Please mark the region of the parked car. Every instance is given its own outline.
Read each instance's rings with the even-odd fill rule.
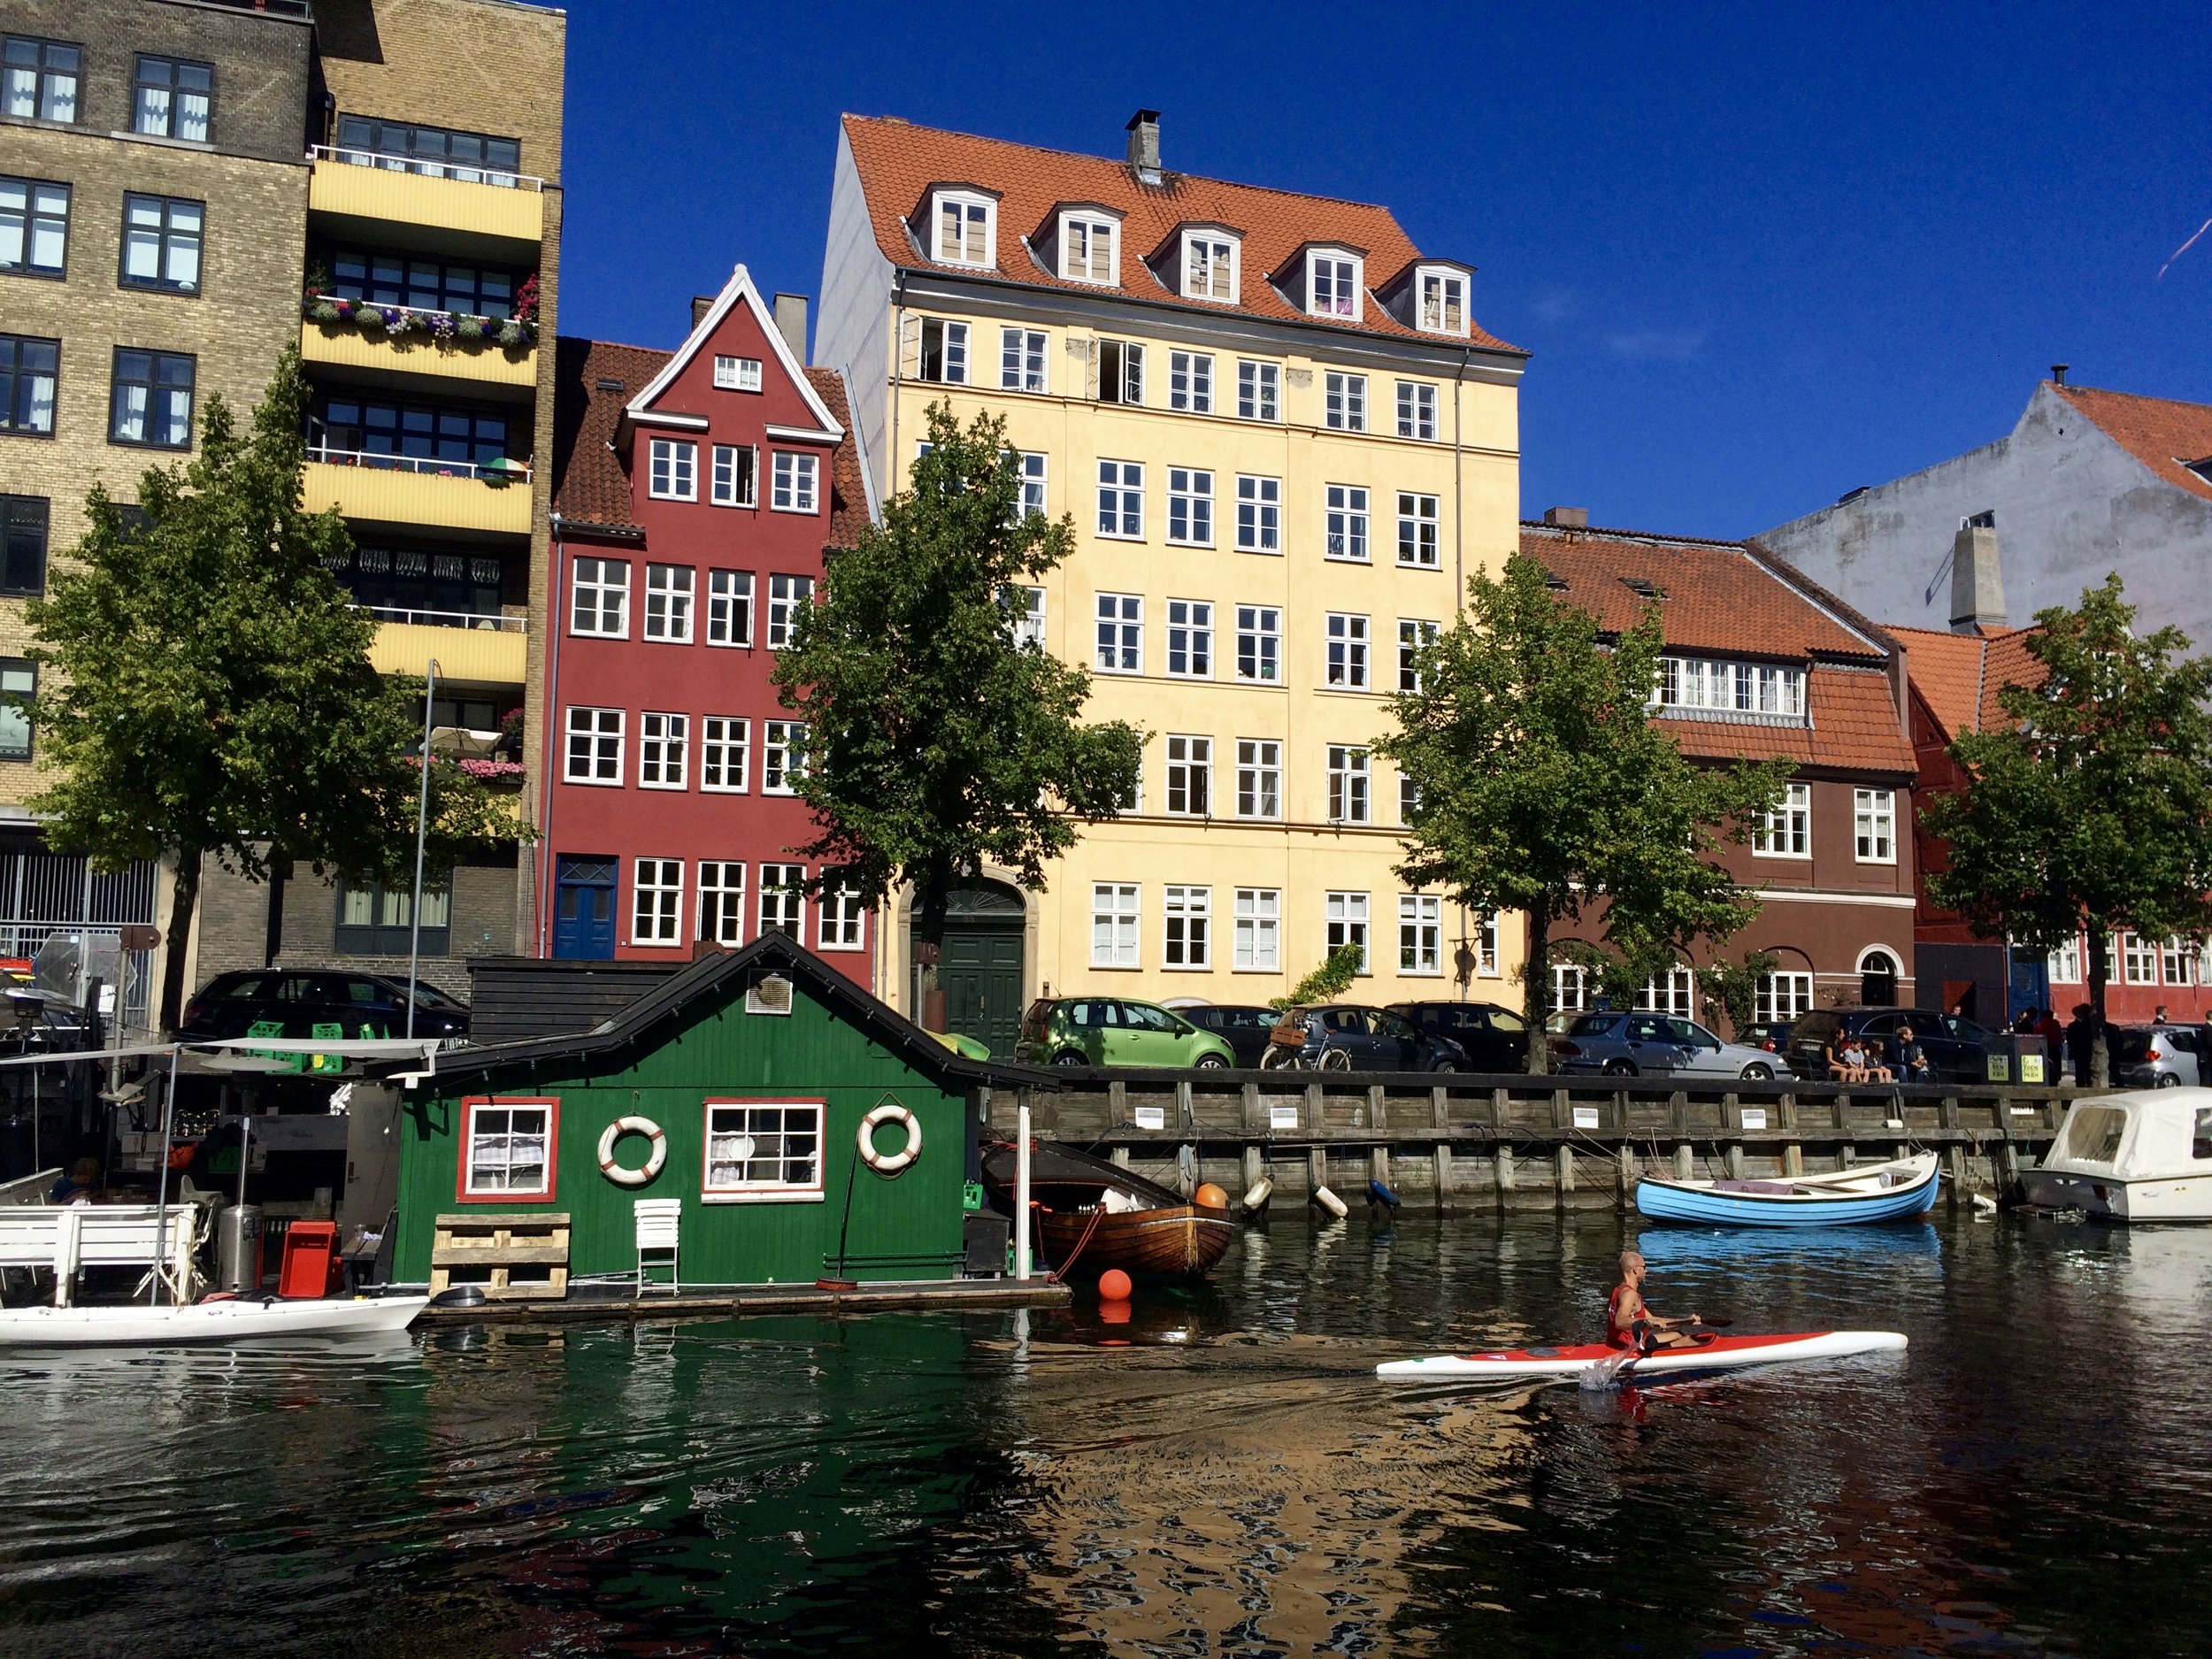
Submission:
[[[1082,996],[1036,1001],[1025,1014],[1013,1058],[1030,1064],[1065,1065],[1226,1068],[1235,1064],[1235,1051],[1222,1037],[1197,1027],[1183,1017],[1158,1004],[1116,997]]]
[[[1868,1045],[1870,1060],[1877,1041],[1882,1048],[1878,1064],[1893,1064],[1897,1030],[1909,1024],[1926,1055],[1937,1081],[1985,1082],[1990,1033],[1970,1019],[1923,1009],[1850,1006],[1815,1010],[1801,1016],[1793,1024],[1786,1053],[1799,1077],[1824,1081],[1831,1078],[1825,1054],[1832,1040],[1846,1034],[1857,1036]]]
[[[1554,1041],[1551,1050],[1560,1071],[1569,1073],[1598,1072],[1607,1075],[1731,1079],[1755,1081],[1790,1078],[1792,1070],[1782,1056],[1743,1044],[1727,1043],[1694,1021],[1678,1017],[1629,1011],[1606,1011],[1578,1016],[1563,1038]]]
[[[247,970],[220,973],[194,995],[185,1009],[178,1034],[187,1041],[260,1034],[306,1039],[319,1034],[313,1027],[337,1025],[345,1039],[398,1037],[407,1034],[407,983],[380,975],[332,972],[305,972]],[[467,1036],[471,1020],[467,1007],[430,984],[416,982],[414,1033],[417,1036],[459,1038]]]
[[[1394,1011],[1356,1005],[1339,1004],[1292,1009],[1279,1016],[1277,1031],[1286,1036],[1303,1034],[1295,1048],[1278,1036],[1263,1063],[1273,1069],[1286,1065],[1360,1071],[1457,1071],[1471,1069],[1467,1053],[1455,1041],[1425,1032]]]
[[[1450,1040],[1463,1050],[1472,1070],[1486,1072],[1518,1072],[1525,1069],[1529,1045],[1528,1029],[1522,1014],[1488,1002],[1436,1002],[1393,1003],[1387,1010],[1406,1018],[1428,1034]]]
[[[1762,1021],[1750,1024],[1734,1036],[1736,1041],[1746,1046],[1759,1048],[1773,1053],[1787,1054],[1793,1021]]]
[[[1271,1007],[1251,1005],[1209,1005],[1191,1006],[1179,1010],[1183,1018],[1223,1039],[1233,1050],[1236,1066],[1247,1069],[1259,1068],[1268,1049],[1271,1033],[1282,1014]]]
[[[2140,1027],[2113,1027],[2108,1033],[2115,1083],[2129,1087],[2165,1087],[2198,1085],[2202,1081],[2197,1028],[2161,1025]]]

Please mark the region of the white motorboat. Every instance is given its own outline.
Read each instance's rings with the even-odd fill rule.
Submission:
[[[400,1332],[428,1304],[426,1294],[392,1296],[289,1300],[263,1296],[213,1299],[179,1305],[36,1306],[0,1310],[0,1352],[33,1348],[193,1344],[237,1345],[301,1338],[323,1339]]]
[[[2073,1210],[2118,1221],[2212,1221],[2212,1087],[2177,1087],[2123,1093],[2076,1100],[2070,1106],[2049,1155],[2036,1167],[2022,1171],[2020,1179],[2029,1202],[2042,1207]]]

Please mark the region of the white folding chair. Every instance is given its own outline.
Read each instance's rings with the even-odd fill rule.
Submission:
[[[637,1293],[641,1298],[647,1287],[648,1255],[664,1255],[671,1275],[667,1286],[672,1294],[679,1291],[679,1226],[682,1202],[681,1199],[640,1199],[634,1201],[637,1258]]]

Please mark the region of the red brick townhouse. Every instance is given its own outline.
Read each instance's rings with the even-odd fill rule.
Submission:
[[[1586,528],[1579,511],[1561,509],[1522,527],[1521,551],[1547,568],[1562,599],[1594,614],[1606,630],[1625,630],[1656,600],[1666,646],[1655,717],[1694,761],[1789,758],[1796,766],[1784,800],[1763,820],[1751,844],[1724,851],[1731,873],[1763,902],[1758,917],[1723,949],[1732,960],[1754,949],[1773,952],[1778,964],[1759,989],[1757,1018],[1789,1020],[1819,1004],[1913,1002],[1914,884],[1911,799],[1916,771],[1907,726],[1904,654],[1890,636],[1756,545]],[[1690,962],[1647,983],[1639,1005],[1703,1019]],[[1553,1006],[1581,1007],[1586,995],[1579,968],[1554,965]]]
[[[780,296],[772,312],[741,265],[715,298],[695,302],[693,330],[674,353],[574,339],[559,341],[551,573],[544,665],[547,710],[536,954],[563,957],[681,960],[703,943],[733,947],[780,927],[864,984],[872,984],[873,921],[848,895],[805,895],[800,883],[817,872],[791,850],[812,838],[813,819],[792,789],[805,734],[780,706],[769,674],[797,608],[810,602],[827,547],[851,545],[871,512],[871,495],[838,375],[803,367],[804,302]]]

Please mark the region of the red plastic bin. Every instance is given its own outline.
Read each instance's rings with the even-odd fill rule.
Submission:
[[[341,1270],[338,1253],[338,1229],[334,1222],[302,1220],[292,1223],[285,1233],[278,1292],[279,1297],[293,1299],[317,1299],[327,1296]]]

